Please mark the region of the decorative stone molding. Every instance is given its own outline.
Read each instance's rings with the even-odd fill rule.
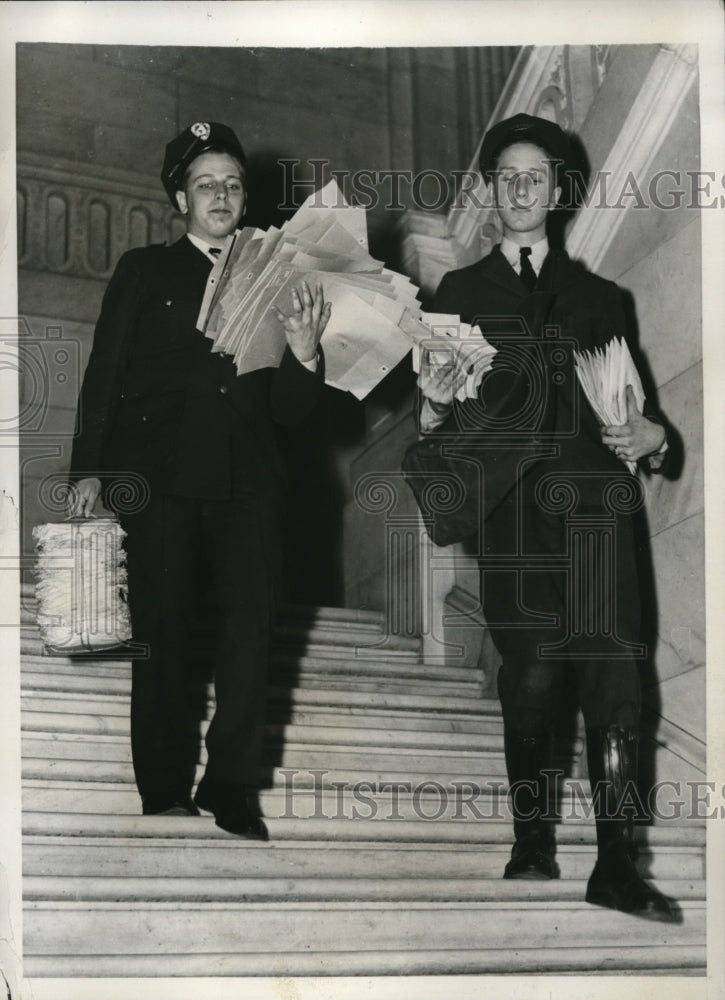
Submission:
[[[526,47],[520,52],[504,89],[491,117],[492,123],[518,112],[536,113],[542,95],[548,87],[553,86],[562,90],[560,73],[565,46],[552,46]]]
[[[616,204],[630,176],[643,177],[652,166],[687,95],[697,79],[697,47],[693,45],[662,45],[610,152],[601,168],[602,175],[607,179],[607,204]],[[634,199],[630,199],[626,206],[606,211],[594,201],[580,209],[567,238],[567,246],[571,255],[581,259],[593,270],[597,269],[623,225],[630,220]]]
[[[165,199],[159,185],[132,173],[102,166],[59,160],[49,163],[46,158],[26,152],[18,155],[18,264],[20,268],[105,280],[109,278],[121,253],[133,247],[174,240],[185,230],[179,216]]]
[[[614,45],[595,45],[594,50],[595,62],[594,66],[598,85],[601,86],[609,70]]]

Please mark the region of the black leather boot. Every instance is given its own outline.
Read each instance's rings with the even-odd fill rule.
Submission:
[[[633,814],[640,802],[636,788],[638,760],[638,738],[635,732],[613,725],[608,728],[587,730],[587,753],[597,829],[598,859],[589,880],[585,897],[587,902],[617,910],[650,920],[680,922],[681,914],[677,905],[641,878],[634,864]]]
[[[506,763],[511,793],[515,840],[510,859],[505,868],[503,878],[508,879],[544,880],[558,877],[558,867],[554,859],[555,848],[552,825],[541,817],[548,815],[549,799],[549,775],[544,773],[549,766],[551,753],[551,736],[521,736],[505,732],[504,741]]]

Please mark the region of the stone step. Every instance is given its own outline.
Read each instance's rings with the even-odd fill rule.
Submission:
[[[282,746],[268,748],[264,763],[280,768],[297,768],[304,771],[319,770],[356,774],[355,781],[401,780],[416,783],[426,780],[450,780],[457,778],[480,782],[505,775],[503,749],[457,750],[409,748],[379,749],[361,746],[312,745],[286,742]],[[130,747],[127,740],[105,736],[36,739],[40,734],[27,734],[22,741],[22,778],[133,782]],[[206,757],[203,749],[197,779],[201,778]]]
[[[421,637],[390,633],[386,628],[384,613],[344,608],[305,608],[298,606],[283,605],[273,632],[275,640],[279,645],[325,646],[336,645],[343,647],[357,646],[363,649],[384,649],[386,657],[404,654],[419,654],[422,644]],[[21,603],[20,625],[23,642],[32,641],[42,648],[37,620],[37,602],[32,594],[24,593]]]
[[[359,772],[319,770],[314,773],[301,769],[274,769],[271,775],[275,787],[262,789],[260,800],[266,816],[365,818],[390,820],[398,816],[408,820],[426,818],[478,821],[488,817],[509,817],[505,779],[501,777],[469,786],[464,782],[454,786],[455,775],[444,784],[438,775],[435,783],[415,782],[393,789],[383,782],[361,778]],[[26,778],[23,783],[23,803],[25,811],[44,814],[58,813],[79,814],[98,813],[113,816],[135,816],[140,810],[140,799],[128,771],[125,782],[56,778],[44,773],[38,779]],[[562,817],[566,820],[591,817],[588,794],[576,799],[564,787],[562,794]]]
[[[341,628],[345,629],[353,626],[372,629],[382,632],[384,628],[386,617],[384,612],[364,609],[326,606],[306,606],[295,604],[284,603],[279,606],[278,619],[280,626]],[[36,598],[34,585],[23,585],[20,589],[20,599],[21,623],[35,626],[37,620],[38,602]]]
[[[343,617],[327,617],[312,614],[309,618],[302,617],[281,619],[272,631],[273,641],[277,647],[358,647],[362,650],[384,650],[386,656],[419,655],[422,647],[421,636],[395,634],[386,630],[383,617],[371,621],[357,620],[350,615]],[[22,645],[32,644],[33,648],[43,649],[40,630],[35,613],[24,613],[21,617],[20,630]],[[50,656],[62,655],[62,651],[48,650]]]
[[[331,767],[331,757],[325,756],[325,766],[313,768],[299,766],[273,767],[270,754],[261,801],[267,815],[341,816],[393,818],[396,812],[415,818],[482,819],[486,817],[509,816],[507,780],[501,766],[494,774],[495,760],[487,773],[429,773],[423,769],[394,772],[363,768],[356,759],[356,768]],[[40,812],[115,813],[134,814],[140,809],[130,764],[118,762],[51,761],[33,758],[24,767],[23,800],[25,808]],[[643,804],[656,828],[703,831],[703,811],[677,795],[670,800],[661,794]],[[556,809],[560,820],[594,820],[588,779],[559,776],[556,782]],[[195,778],[199,781],[203,768],[198,766]]]
[[[344,625],[348,623],[364,624],[382,629],[385,623],[385,613],[380,611],[354,608],[325,606],[306,606],[295,604],[281,603],[278,618],[281,623],[313,622],[332,626],[337,623]]]
[[[273,793],[263,793],[261,803],[273,846],[292,841],[323,846],[340,843],[458,845],[466,844],[511,846],[511,818],[502,801],[493,811],[452,808],[440,814],[426,802],[416,800],[412,805],[401,796],[396,805],[387,797],[369,796],[369,806],[353,798],[340,802],[329,797],[274,797]],[[24,808],[23,831],[25,836],[125,838],[164,838],[194,842],[201,840],[226,841],[239,845],[240,841],[216,826],[209,815],[194,817],[141,816],[138,798],[134,792],[133,813],[50,812]],[[639,826],[635,832],[636,844],[644,851],[695,851],[704,857],[704,827],[692,824],[686,827],[670,826]],[[557,845],[580,845],[593,850],[596,842],[594,822],[571,812],[554,828]]]
[[[509,904],[524,902],[550,902],[554,905],[582,902],[586,892],[587,878],[543,881],[508,880],[476,877],[473,873],[466,877],[433,877],[429,873],[417,878],[377,878],[369,873],[357,879],[350,876],[333,877],[320,875],[310,877],[246,878],[235,876],[217,877],[207,874],[202,877],[107,875],[101,877],[93,872],[69,877],[53,875],[23,875],[23,897],[25,902],[38,901],[47,903],[55,901],[141,903],[175,901],[185,906],[197,903],[361,902],[386,902],[398,905],[408,902],[451,902],[464,901]],[[705,900],[704,880],[675,879],[658,881],[658,887],[665,895],[680,902]]]
[[[473,667],[460,667],[416,661],[393,663],[378,659],[367,660],[351,650],[343,657],[304,656],[273,654],[271,668],[274,675],[285,679],[309,676],[329,676],[335,678],[356,678],[437,683],[481,684],[484,677],[483,670]],[[93,681],[105,679],[131,679],[131,661],[84,657],[51,657],[32,653],[22,656],[21,673],[24,688],[27,676],[35,681],[43,677],[86,677]]]
[[[682,899],[683,923],[675,925],[650,922],[574,900],[495,900],[491,901],[419,902],[308,902],[192,901],[180,907],[177,901],[29,901],[24,908],[24,951],[26,956],[130,956],[140,954],[175,957],[177,975],[185,972],[181,956],[203,956],[218,976],[217,954],[268,954],[271,968],[280,957],[300,953],[368,952],[377,963],[381,953],[434,949],[450,951],[450,964],[455,968],[457,952],[508,950],[513,961],[522,942],[539,953],[557,952],[564,967],[567,953],[596,941],[598,949],[618,951],[631,943],[652,948],[692,947],[700,949],[705,935],[706,909],[703,901]],[[157,964],[154,975],[162,975],[163,965]],[[294,971],[284,960],[285,975]]]
[[[272,668],[283,674],[308,674],[356,675],[362,673],[371,677],[481,682],[484,673],[480,668],[439,663],[427,663],[416,657],[394,657],[385,652],[375,653],[350,645],[317,650],[308,648],[296,650],[273,648],[271,658]],[[77,675],[92,673],[101,668],[102,673],[115,672],[116,676],[130,673],[131,659],[87,654],[74,656],[49,655],[25,642],[21,655],[21,673],[37,671],[48,673],[73,673]]]
[[[175,837],[170,833],[167,837],[50,835],[25,835],[23,843],[23,877],[104,878],[244,879],[256,882],[287,884],[288,879],[348,880],[364,893],[381,893],[393,890],[377,883],[381,880],[410,880],[414,882],[479,879],[500,879],[510,855],[510,842],[491,839],[479,844],[459,843],[450,845],[398,844],[370,841],[348,842],[283,841],[266,844],[244,843],[228,838]],[[661,880],[688,880],[700,884],[704,876],[701,847],[665,844],[660,836],[657,843],[640,846],[637,864],[643,876]],[[570,829],[560,829],[556,857],[561,873],[560,886],[568,879],[587,879],[597,856],[593,837],[588,843],[569,841]],[[375,887],[365,888],[365,880],[375,881]],[[314,886],[305,884],[306,890],[314,892]]]
[[[348,729],[382,729],[387,726],[394,727],[395,734],[411,732],[470,734],[501,734],[504,728],[499,709],[474,715],[451,711],[433,712],[413,709],[407,712],[382,708],[372,711],[367,708],[343,705],[332,711],[324,706],[310,706],[288,709],[278,704],[272,704],[267,713],[267,730],[279,730],[288,726],[344,727]],[[100,695],[59,692],[48,695],[38,692],[21,696],[22,726],[25,731],[52,730],[56,732],[116,732],[111,728],[125,724],[124,733],[129,731],[130,696],[126,695]],[[213,698],[207,700],[207,718],[213,709]]]
[[[460,700],[447,704],[458,705],[468,702],[472,710],[485,700],[481,697],[481,682],[469,676],[468,680],[391,676],[369,677],[360,668],[358,673],[334,675],[323,670],[304,672],[294,677],[273,671],[270,681],[270,697],[295,698],[300,691],[315,690],[337,691],[352,695],[397,695],[414,696],[428,699],[425,703],[434,709],[442,698]],[[24,670],[21,677],[22,691],[57,691],[122,694],[130,692],[130,670],[111,674],[97,675],[79,671],[51,672],[47,669]]]
[[[386,633],[381,625],[360,623],[349,620],[329,620],[316,623],[281,623],[274,627],[273,632],[274,643],[278,646],[288,645],[305,648],[319,646],[359,647],[364,650],[384,649],[387,656],[406,652],[419,655],[422,648],[422,641],[420,637]]]
[[[331,632],[325,631],[306,632],[302,630],[275,631],[273,635],[273,655],[281,659],[313,657],[325,660],[343,659],[354,655],[358,659],[381,663],[384,659],[389,665],[389,669],[394,670],[400,665],[420,663],[422,645],[420,639],[406,639],[382,634],[339,629]],[[56,648],[45,648],[37,628],[26,627],[21,630],[21,650],[23,656],[41,658],[46,661],[79,660],[107,660],[123,662],[130,658],[130,651],[123,647],[110,647],[101,651],[66,651]]]
[[[478,729],[470,732],[425,726],[425,720],[417,719],[419,728],[375,728],[374,719],[362,717],[357,720],[357,725],[348,725],[344,717],[335,723],[322,724],[313,716],[304,721],[281,724],[268,723],[265,728],[267,746],[271,747],[294,743],[315,746],[394,747],[406,749],[486,751],[490,749],[503,750],[502,726],[491,722],[489,731]],[[23,712],[22,730],[32,742],[31,749],[37,749],[40,742],[78,735],[86,740],[96,737],[118,737],[128,743],[130,739],[130,721],[126,716],[114,715],[108,716],[80,715],[52,712]],[[200,724],[200,735],[205,736],[209,723],[204,719]]]
[[[137,977],[280,977],[314,977],[437,976],[577,974],[588,976],[596,974],[632,974],[640,976],[705,976],[707,959],[705,946],[700,944],[672,945],[633,944],[637,939],[633,935],[615,947],[579,945],[572,949],[525,947],[477,948],[440,949],[433,946],[420,950],[396,949],[390,944],[387,951],[351,950],[285,952],[281,949],[275,954],[215,950],[212,955],[186,954],[72,955],[66,954],[24,955],[25,975],[33,978],[34,1000],[56,1000],[54,989],[54,977],[77,978],[127,977],[131,968]],[[384,996],[390,998],[401,994],[386,989]]]
[[[500,715],[500,706],[496,700],[481,698],[477,684],[467,694],[464,684],[445,685],[432,681],[420,685],[402,681],[398,686],[387,683],[356,681],[346,684],[338,681],[301,679],[295,687],[278,684],[273,677],[268,692],[268,704],[282,706],[321,706],[347,708],[394,709],[402,711],[458,712],[477,716],[481,714]],[[44,694],[93,694],[103,696],[130,696],[130,673],[119,676],[112,673],[102,675],[69,673],[57,674],[34,672],[23,675],[22,686],[25,693],[36,692]]]

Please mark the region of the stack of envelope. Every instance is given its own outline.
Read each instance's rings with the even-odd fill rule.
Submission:
[[[407,310],[418,314],[417,288],[409,279],[390,270],[368,253],[365,210],[348,205],[333,181],[310,197],[281,229],[243,230],[232,235],[210,275],[197,326],[214,341],[213,350],[232,355],[240,374],[268,366],[279,366],[286,342],[283,327],[270,309],[274,304],[285,314],[292,314],[292,289],[305,280],[312,289],[321,282],[325,300],[332,304],[332,313],[323,337],[327,382],[362,399],[411,350],[411,340],[399,325]]]
[[[496,350],[483,336],[478,326],[465,323],[457,315],[426,313],[420,313],[420,324],[417,331],[409,318],[404,327],[414,339],[413,367],[416,372],[423,368],[431,373],[441,366],[452,365],[456,368],[455,397],[458,401],[476,398],[479,386],[484,374],[491,369]]]
[[[331,316],[322,338],[327,383],[363,399],[405,356],[414,344],[440,340],[466,362],[459,398],[473,392],[471,374],[480,381],[482,336],[477,329],[468,327],[455,316],[434,316],[434,330],[420,311],[417,287],[406,277],[391,270],[369,255],[365,209],[348,205],[334,180],[305,200],[292,219],[280,228],[242,230],[230,235],[210,275],[196,326],[214,341],[212,350],[231,355],[240,374],[280,364],[286,343],[283,327],[270,308],[274,305],[287,315],[292,313],[292,289],[305,280],[312,290],[320,282],[325,300],[332,304]]]
[[[626,389],[628,385],[632,387],[638,408],[642,410],[645,397],[640,378],[625,340],[613,337],[602,351],[599,347],[593,351],[574,352],[578,379],[590,404],[603,425],[620,425],[627,422]],[[637,463],[627,461],[627,465],[632,473],[636,473]]]

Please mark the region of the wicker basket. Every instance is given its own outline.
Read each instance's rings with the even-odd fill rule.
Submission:
[[[125,534],[116,520],[111,518],[84,518],[36,526],[33,530],[38,555],[36,571],[36,594],[38,602],[38,624],[46,651],[67,654],[109,649],[127,643],[132,635],[127,599],[126,572],[122,544]]]

